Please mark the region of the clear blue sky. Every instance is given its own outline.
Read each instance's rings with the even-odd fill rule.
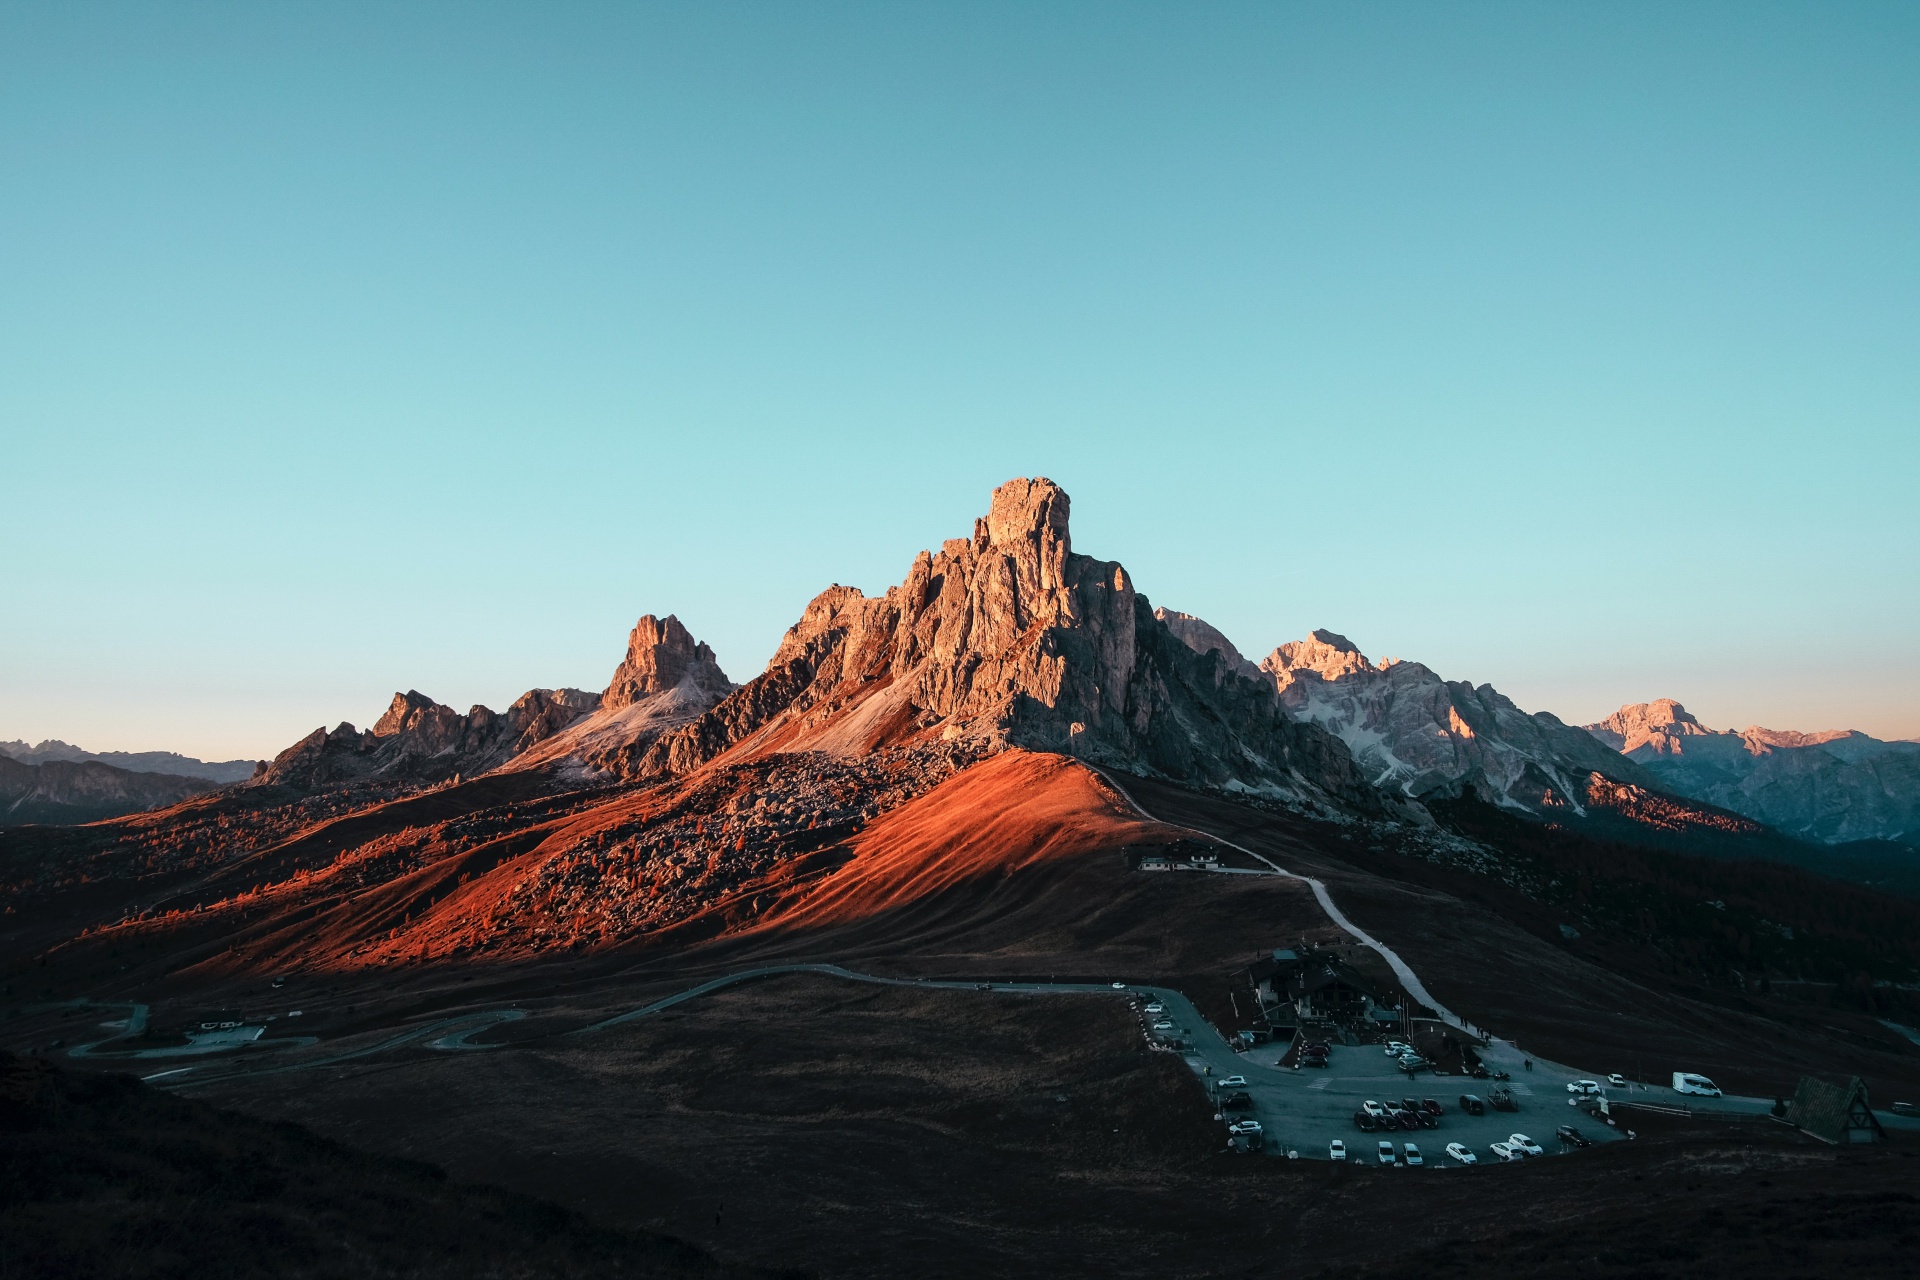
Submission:
[[[370,723],[394,688],[500,707],[530,685],[603,686],[637,614],[676,612],[744,680],[816,591],[835,580],[877,591],[901,579],[917,549],[966,532],[1001,479],[1047,473],[1073,493],[1077,549],[1124,562],[1152,600],[1209,617],[1255,656],[1318,625],[1579,721],[1652,696],[1678,696],[1712,725],[1920,731],[1920,4],[520,4],[5,4],[0,30],[0,735],[218,756],[270,754],[320,723]]]

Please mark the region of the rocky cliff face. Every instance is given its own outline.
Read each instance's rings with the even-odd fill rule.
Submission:
[[[215,790],[220,784],[206,779],[121,769],[95,761],[48,760],[29,765],[0,754],[0,825],[31,823],[66,824],[89,822],[173,804],[197,794]]]
[[[1154,610],[1154,617],[1165,625],[1173,635],[1199,654],[1219,653],[1228,663],[1232,670],[1249,679],[1261,679],[1260,668],[1244,657],[1226,636],[1206,621],[1193,615],[1161,607]]]
[[[1373,800],[1343,747],[1314,728],[1287,719],[1267,683],[1244,675],[1227,653],[1195,653],[1155,613],[1121,566],[1071,551],[1068,494],[1046,479],[1019,479],[1001,486],[971,534],[919,555],[903,583],[875,599],[838,585],[818,595],[784,639],[767,670],[694,722],[608,764],[632,778],[686,771],[719,757],[804,749],[851,756],[887,747],[942,743],[980,752],[1013,746],[1071,754],[1096,763],[1219,785],[1341,795],[1363,804]]]
[[[1828,843],[1882,839],[1920,845],[1920,744],[1882,741],[1854,731],[1796,732],[1752,727],[1739,731],[1715,731],[1705,726],[1672,699],[1625,706],[1602,722],[1584,727],[1588,733],[1642,767],[1668,791],[1734,811],[1795,835]]]
[[[1548,713],[1527,714],[1491,686],[1447,681],[1420,663],[1389,660],[1375,665],[1342,635],[1318,629],[1303,640],[1279,646],[1261,664],[1288,713],[1319,725],[1344,742],[1374,783],[1412,795],[1454,796],[1470,785],[1484,797],[1534,810],[1582,810],[1594,772],[1627,784],[1650,786],[1653,780],[1632,763]]]
[[[471,775],[499,766],[597,708],[600,695],[573,689],[535,689],[519,697],[504,714],[476,704],[465,716],[415,691],[395,694],[385,714],[364,734],[345,722],[333,730],[319,729],[282,752],[253,779],[253,783],[311,789],[380,776],[436,781],[458,774]]]

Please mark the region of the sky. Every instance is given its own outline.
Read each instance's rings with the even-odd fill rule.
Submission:
[[[834,581],[884,591],[924,548],[963,534],[1003,479],[1047,474],[1072,493],[1075,549],[1124,564],[1151,601],[1207,617],[1254,657],[1320,626],[1579,723],[1651,697],[1678,697],[1709,725],[1920,733],[1920,5],[1882,4],[724,3],[462,3],[0,5],[0,737],[257,759],[322,724],[373,722],[395,689],[501,708],[530,686],[604,687],[638,615],[676,613],[740,681],[758,672],[811,596]]]

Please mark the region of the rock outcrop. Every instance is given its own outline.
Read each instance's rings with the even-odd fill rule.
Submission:
[[[920,552],[902,584],[873,599],[842,585],[821,592],[785,636],[768,669],[697,720],[608,763],[629,778],[647,778],[685,771],[719,758],[804,750],[850,755],[919,743],[947,743],[987,752],[1010,746],[1071,754],[1098,764],[1216,785],[1341,796],[1360,804],[1377,803],[1342,744],[1283,715],[1269,683],[1244,675],[1228,652],[1196,652],[1156,615],[1122,566],[1072,552],[1068,494],[1047,479],[1018,479],[1000,486],[970,537],[949,540],[936,552]]]
[[[1807,733],[1751,727],[1738,731],[1717,731],[1704,726],[1677,701],[1662,699],[1625,707],[1585,731],[1647,771],[1665,790],[1736,812],[1800,837],[1832,844],[1873,839],[1920,845],[1920,743],[1881,741],[1856,731],[1841,730]]]
[[[505,767],[510,770],[550,769],[568,777],[583,778],[606,774],[650,747],[661,735],[706,713],[736,688],[719,665],[711,647],[693,637],[675,615],[660,619],[650,614],[641,617],[631,633],[626,656],[615,671],[596,711],[514,758]]]
[[[1413,796],[1457,796],[1470,787],[1487,799],[1532,810],[1581,811],[1594,773],[1635,786],[1652,786],[1652,779],[1632,763],[1547,712],[1528,714],[1491,686],[1447,681],[1421,663],[1389,660],[1375,665],[1345,636],[1318,629],[1303,640],[1279,646],[1261,664],[1288,713],[1317,724],[1343,741],[1374,783]]]
[[[220,784],[207,779],[123,769],[92,760],[48,760],[30,765],[0,754],[0,826],[27,823],[66,824],[89,822],[171,805],[192,796],[217,789]]]
[[[456,774],[471,775],[495,768],[555,734],[599,706],[599,695],[575,689],[534,689],[518,698],[504,714],[476,704],[465,716],[415,691],[395,694],[384,715],[364,734],[345,722],[331,731],[320,728],[282,752],[252,779],[253,784],[313,789],[377,777],[439,782]]]

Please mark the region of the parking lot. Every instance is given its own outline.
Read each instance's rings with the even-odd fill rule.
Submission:
[[[1262,1123],[1267,1154],[1297,1152],[1301,1158],[1327,1159],[1331,1140],[1344,1140],[1350,1158],[1373,1162],[1378,1141],[1390,1139],[1398,1150],[1408,1141],[1418,1144],[1429,1169],[1450,1165],[1443,1149],[1451,1142],[1463,1143],[1483,1161],[1497,1160],[1488,1147],[1515,1132],[1528,1134],[1549,1156],[1568,1149],[1553,1136],[1557,1125],[1572,1124],[1593,1143],[1623,1140],[1624,1134],[1569,1104],[1568,1084],[1593,1074],[1536,1059],[1528,1070],[1526,1056],[1507,1043],[1495,1041],[1479,1055],[1490,1070],[1508,1070],[1517,1111],[1469,1115],[1458,1106],[1462,1092],[1486,1097],[1496,1081],[1424,1072],[1410,1078],[1379,1045],[1333,1046],[1327,1068],[1276,1067],[1285,1045],[1258,1045],[1246,1053],[1235,1052],[1178,992],[1159,988],[1136,988],[1142,999],[1163,1005],[1162,1016],[1146,1018],[1150,1033],[1158,1020],[1174,1024],[1157,1034],[1184,1040],[1183,1058],[1211,1090],[1223,1077],[1243,1076],[1254,1109],[1248,1114]],[[1355,1126],[1354,1115],[1366,1100],[1388,1100],[1434,1098],[1444,1109],[1438,1128],[1366,1132]],[[1632,1086],[1607,1089],[1610,1098],[1678,1102],[1670,1090]],[[1727,1099],[1736,1106],[1750,1100]]]

